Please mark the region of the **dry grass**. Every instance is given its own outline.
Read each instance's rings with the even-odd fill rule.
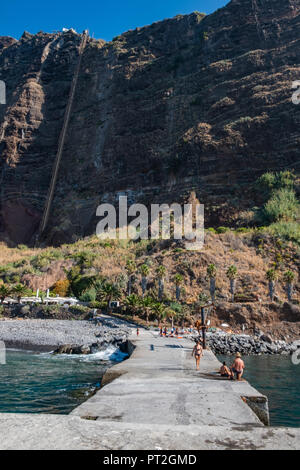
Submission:
[[[42,250],[38,249],[22,248],[9,248],[5,243],[1,242],[0,243],[0,265],[4,265],[22,260],[23,259],[28,259],[31,257],[36,255],[42,251]]]
[[[173,278],[176,273],[182,274],[184,278],[185,299],[189,302],[197,300],[199,293],[204,292],[208,293],[208,282],[206,271],[208,264],[214,263],[217,267],[217,291],[225,296],[229,295],[229,282],[226,276],[227,268],[234,263],[238,269],[237,289],[240,293],[255,292],[265,300],[267,296],[267,283],[265,274],[274,261],[274,251],[270,241],[263,252],[258,252],[258,248],[252,243],[252,233],[240,234],[232,232],[227,232],[223,234],[214,234],[207,231],[204,249],[199,252],[192,252],[180,249],[174,244],[165,249],[159,242],[152,248],[147,240],[137,243],[113,240],[107,242],[99,241],[95,236],[80,240],[72,245],[65,245],[58,249],[48,248],[43,249],[15,248],[9,248],[4,244],[0,243],[0,265],[26,260],[28,264],[33,256],[48,256],[53,250],[58,251],[61,257],[70,259],[79,252],[86,252],[94,254],[93,268],[100,274],[114,281],[125,272],[126,261],[130,258],[135,260],[138,266],[147,261],[150,266],[149,284],[156,292],[157,284],[156,267],[162,264],[167,268],[165,287],[170,296],[174,298],[174,287]],[[292,256],[289,261],[283,260],[279,270],[282,276],[285,269],[290,269],[297,273],[299,268],[299,261]],[[282,282],[278,282],[277,291],[281,299],[285,299],[284,287]],[[54,272],[55,260],[50,260],[49,264]],[[51,278],[54,284],[57,279]],[[137,287],[140,292],[139,281]],[[20,274],[22,268],[18,268]]]

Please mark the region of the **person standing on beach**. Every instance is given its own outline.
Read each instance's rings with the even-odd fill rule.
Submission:
[[[200,368],[200,360],[203,355],[203,348],[200,340],[199,339],[193,349],[192,356],[193,357],[194,355],[196,362],[196,370],[199,370]]]

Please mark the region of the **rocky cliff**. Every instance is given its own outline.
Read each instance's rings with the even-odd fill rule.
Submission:
[[[115,202],[120,193],[127,193],[130,202],[167,202],[184,201],[192,189],[200,200],[206,205],[207,224],[234,224],[242,210],[255,204],[255,195],[250,190],[250,183],[261,173],[269,169],[297,168],[299,164],[300,126],[300,107],[291,103],[292,82],[300,79],[300,0],[232,0],[227,6],[208,16],[196,12],[127,32],[108,43],[90,38],[84,51],[49,223],[44,237],[53,244],[71,240],[95,231],[96,222],[95,211],[101,201]],[[2,238],[17,243],[29,243],[33,241],[42,216],[73,76],[78,58],[80,35],[70,31],[65,33],[32,35],[25,33],[19,41],[0,36],[0,78],[7,84],[7,106],[0,106],[0,207],[1,211],[0,228]]]

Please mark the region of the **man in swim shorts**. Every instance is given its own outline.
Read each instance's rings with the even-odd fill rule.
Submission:
[[[245,366],[244,362],[241,358],[241,354],[239,353],[237,353],[234,362],[233,362],[231,370],[233,374],[233,376],[236,375],[236,379],[239,381],[241,380],[244,370]]]

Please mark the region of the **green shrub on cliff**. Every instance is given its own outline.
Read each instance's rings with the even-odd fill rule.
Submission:
[[[216,231],[218,234],[222,234],[227,232],[230,231],[230,228],[221,226],[217,228]]]
[[[281,221],[292,221],[296,219],[299,214],[299,203],[293,190],[286,188],[275,191],[272,196],[264,206],[263,209],[263,216],[266,222],[271,223]]]
[[[286,170],[276,173],[271,172],[267,172],[260,176],[256,181],[255,186],[258,191],[267,197],[270,197],[272,193],[276,190],[285,189],[293,189],[295,182],[295,175],[291,172]]]
[[[94,302],[96,299],[96,292],[95,288],[88,289],[85,293],[80,296],[80,300],[83,302]]]
[[[273,224],[269,227],[270,232],[283,240],[290,241],[294,242],[300,245],[300,224],[296,222],[280,222]]]

